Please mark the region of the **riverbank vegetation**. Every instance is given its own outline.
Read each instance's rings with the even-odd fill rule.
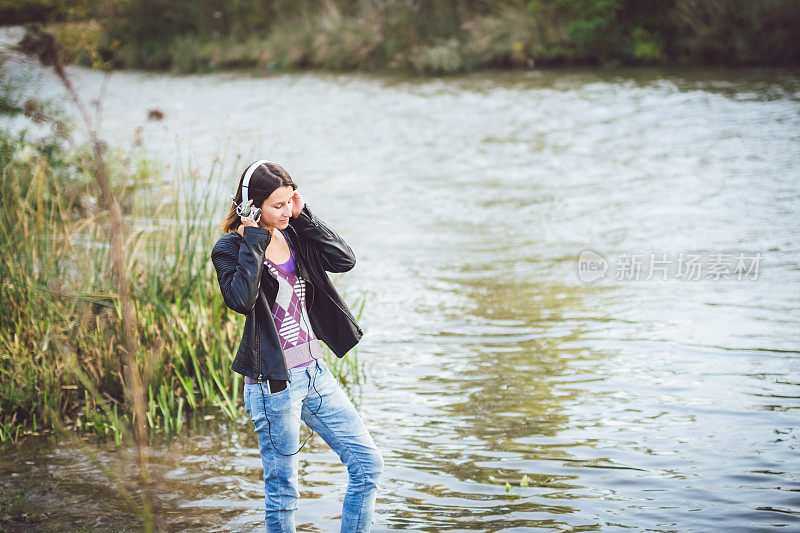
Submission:
[[[197,195],[197,189],[210,190],[214,180],[221,180],[222,162],[217,161],[205,177],[188,170],[167,179],[166,170],[135,150],[126,152],[105,145],[97,138],[94,147],[75,143],[70,133],[75,127],[50,105],[25,98],[23,86],[4,79],[0,112],[30,119],[39,136],[24,131],[0,131],[0,246],[3,250],[0,267],[0,441],[16,441],[22,436],[57,429],[78,430],[120,443],[142,438],[133,430],[138,422],[146,423],[149,433],[180,433],[188,414],[221,412],[234,419],[243,415],[240,399],[241,376],[229,370],[241,333],[242,317],[223,305],[209,253],[220,232],[221,208],[214,195]],[[111,214],[97,184],[97,172],[102,168],[126,226],[121,242],[124,276],[115,275],[115,243],[111,235]],[[326,354],[341,381],[358,381],[360,370],[355,353],[340,361]],[[141,384],[143,403],[141,411],[133,410],[131,388],[137,380]],[[119,280],[125,283],[133,319],[127,324]],[[134,357],[127,356],[133,345]]]
[[[403,71],[423,73],[452,73],[491,68],[529,68],[534,66],[588,64],[614,65],[800,65],[800,4],[794,0],[522,0],[471,2],[464,0],[324,0],[211,2],[203,1],[126,0],[121,2],[85,0],[67,5],[51,0],[27,0],[0,4],[5,21],[20,23],[35,21],[56,23],[61,42],[71,43],[68,60],[89,64],[101,57],[118,67],[193,72],[238,68],[291,70],[313,68],[341,71]]]

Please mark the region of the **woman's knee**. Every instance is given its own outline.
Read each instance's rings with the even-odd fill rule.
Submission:
[[[376,486],[382,477],[384,468],[384,461],[382,456],[379,451],[375,450],[373,458],[373,466],[372,470],[373,482]]]
[[[355,475],[365,486],[372,487],[377,487],[383,473],[384,465],[383,457],[377,449],[373,449],[359,457],[358,467],[349,469],[351,473]]]

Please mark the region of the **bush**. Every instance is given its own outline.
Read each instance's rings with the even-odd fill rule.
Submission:
[[[677,52],[679,59],[686,63],[742,64],[747,65],[796,65],[800,63],[800,48],[796,45],[800,40],[800,2],[793,0],[677,0],[671,16],[677,32]]]

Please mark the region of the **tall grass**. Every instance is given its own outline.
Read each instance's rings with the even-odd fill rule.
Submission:
[[[119,348],[122,331],[119,292],[111,278],[111,250],[104,235],[103,212],[83,213],[80,200],[46,158],[34,157],[21,163],[13,161],[23,144],[7,149],[0,184],[0,244],[6,252],[0,259],[0,349],[0,440],[5,441],[52,427],[57,418],[69,426],[121,442],[131,415],[125,397],[124,363]],[[128,253],[127,271],[136,321],[135,332],[139,348],[137,358],[146,392],[146,421],[149,428],[171,433],[181,432],[187,413],[213,408],[234,419],[242,416],[240,396],[242,377],[230,369],[240,338],[243,317],[224,306],[209,257],[212,245],[219,236],[218,223],[223,211],[215,196],[195,194],[196,190],[212,190],[222,168],[215,166],[206,176],[182,175],[167,184],[146,173],[157,170],[148,165],[136,175],[144,190],[115,185],[127,209],[125,220],[136,221],[124,245]],[[362,376],[354,353],[342,360],[327,354],[342,382],[358,382]]]

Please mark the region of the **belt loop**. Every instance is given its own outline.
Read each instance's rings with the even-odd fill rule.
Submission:
[[[318,358],[314,360],[315,362],[316,367],[318,371],[321,371],[320,359]]]

